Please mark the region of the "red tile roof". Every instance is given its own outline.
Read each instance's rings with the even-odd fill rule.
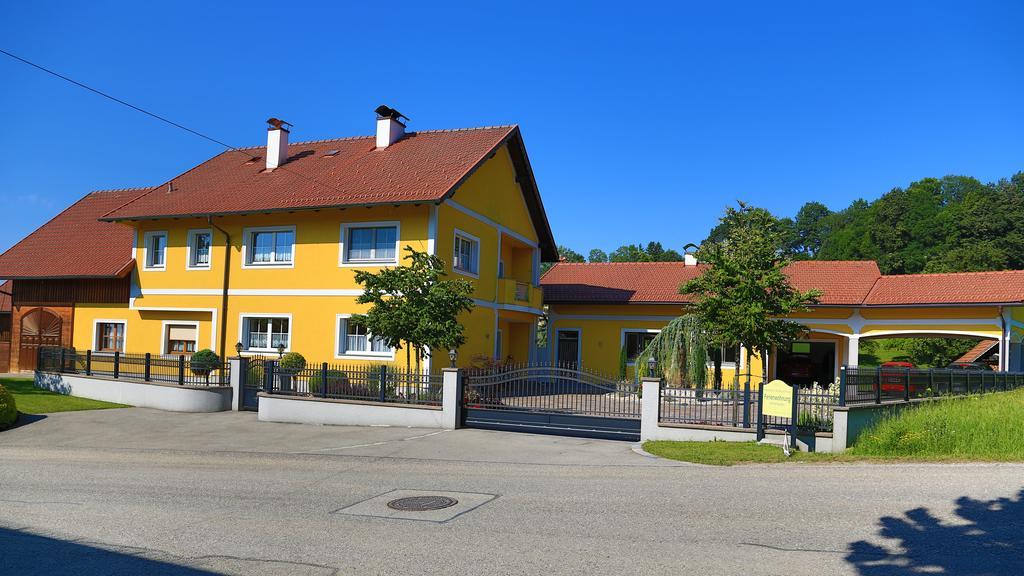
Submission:
[[[517,125],[467,129],[409,132],[401,140],[384,149],[376,149],[374,136],[289,143],[287,162],[271,172],[265,170],[265,146],[222,153],[121,206],[112,208],[104,219],[125,220],[323,208],[356,205],[438,202],[447,196],[502,144],[508,141],[543,249],[548,256],[555,257],[555,246]]]
[[[874,261],[799,261],[791,264],[786,271],[794,287],[800,290],[818,289],[823,292],[820,305],[898,305],[1015,303],[1024,302],[1024,271],[901,275],[883,277]],[[686,303],[689,297],[677,293],[679,285],[697,275],[703,266],[686,266],[680,262],[666,263],[556,263],[541,279],[546,303]]]
[[[0,284],[0,314],[5,313],[12,313],[12,301],[10,293],[12,288],[11,281],[6,281]]]
[[[5,252],[0,257],[0,278],[9,279],[38,278],[103,278],[122,277],[130,271],[134,262],[132,252],[133,230],[127,225],[98,221],[101,216],[135,198],[149,189],[139,188],[92,192],[69,207]]]
[[[1024,302],[1024,269],[1014,271],[928,274],[896,275],[881,277],[864,301],[865,305],[965,304],[1010,303]]]
[[[976,346],[954,361],[954,363],[972,363],[977,361],[998,345],[998,340],[986,339],[978,342]]]
[[[546,302],[617,303],[685,303],[691,301],[690,297],[679,293],[680,285],[698,275],[704,266],[686,266],[681,262],[636,262],[632,263],[556,263],[541,279]],[[788,266],[787,272],[795,288],[802,290],[823,289],[822,304],[860,304],[880,274],[877,265],[870,261],[800,261]]]

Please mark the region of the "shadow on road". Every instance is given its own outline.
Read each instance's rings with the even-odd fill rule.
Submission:
[[[861,576],[890,576],[921,573],[928,573],[966,576],[1024,574],[1024,488],[1015,497],[980,500],[963,497],[956,501],[956,523],[942,522],[924,507],[906,511],[903,517],[884,517],[880,519],[879,536],[891,541],[881,546],[864,541],[853,542],[845,559],[859,570]]]
[[[45,419],[47,415],[39,414],[28,414],[19,412],[17,420],[15,422],[8,430],[10,430],[31,424]]]
[[[144,574],[148,576],[206,576],[214,573],[169,563],[152,560],[129,554],[106,550],[83,544],[36,535],[19,530],[0,528],[0,574],[16,574],[20,575],[37,574],[78,576],[93,575],[130,575]]]

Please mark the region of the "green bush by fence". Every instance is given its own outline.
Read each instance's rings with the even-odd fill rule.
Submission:
[[[0,430],[7,428],[14,424],[18,417],[18,412],[13,394],[0,383]]]

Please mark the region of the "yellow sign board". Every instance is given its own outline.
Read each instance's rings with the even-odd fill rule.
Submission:
[[[763,386],[762,392],[762,411],[763,415],[791,418],[793,411],[793,388],[780,380],[774,380]]]

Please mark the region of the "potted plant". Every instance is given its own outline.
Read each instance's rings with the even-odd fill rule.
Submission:
[[[285,391],[289,392],[293,391],[293,378],[306,367],[306,359],[300,354],[296,352],[290,352],[282,355],[279,361],[278,381],[280,391]]]
[[[216,353],[209,349],[202,349],[192,354],[190,361],[190,369],[193,374],[204,377],[207,384],[209,384],[209,377],[212,372],[217,369],[220,363],[220,358]]]

